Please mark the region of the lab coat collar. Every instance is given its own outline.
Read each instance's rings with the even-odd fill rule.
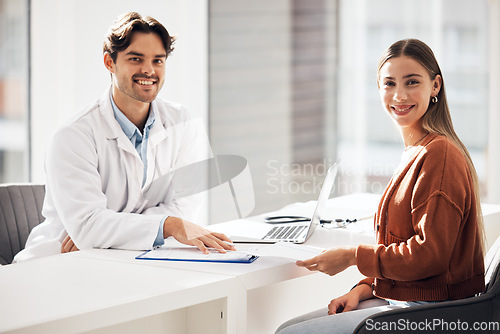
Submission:
[[[134,146],[123,131],[120,125],[114,116],[110,98],[111,88],[111,84],[106,91],[101,97],[98,104],[100,114],[103,120],[103,128],[104,134],[108,140],[116,140],[119,148],[132,154],[137,156],[137,159],[141,160]]]
[[[148,146],[155,147],[163,140],[168,137],[168,133],[165,129],[165,125],[163,124],[163,120],[160,116],[160,114],[158,111],[156,101],[152,101],[151,106],[150,112],[155,113],[155,121],[152,125],[150,129],[149,137],[149,141]]]
[[[106,91],[99,100],[98,105],[99,110],[101,116],[104,121],[104,125],[103,130],[107,139],[109,140],[118,138],[120,132],[123,133],[119,124],[114,117],[113,111],[110,99],[111,86],[109,86]]]
[[[118,146],[122,149],[136,155],[140,159],[135,148],[115,118],[112,107],[110,98],[111,86],[109,86],[105,93],[100,97],[99,104],[100,114],[104,121],[104,125],[103,129],[105,135],[108,140],[117,140]],[[150,112],[155,113],[155,121],[150,130],[149,141],[148,146],[155,146],[167,137],[166,132],[161,130],[165,128],[164,127],[157,105],[156,100],[155,99],[151,104]]]

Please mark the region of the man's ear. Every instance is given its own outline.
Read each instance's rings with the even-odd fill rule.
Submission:
[[[114,73],[114,66],[115,64],[110,54],[106,52],[104,55],[103,59],[105,67],[112,73]]]

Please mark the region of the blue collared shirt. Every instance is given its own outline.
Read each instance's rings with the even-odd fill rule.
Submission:
[[[150,131],[155,121],[155,112],[152,104],[150,104],[150,108],[148,118],[144,127],[143,135],[141,132],[123,113],[116,105],[111,94],[110,93],[110,98],[115,118],[126,135],[134,146],[140,157],[143,163],[144,168],[143,171],[143,186],[146,181],[147,175],[147,146]],[[160,224],[157,236],[153,245],[153,247],[164,245],[163,232],[163,223],[167,217],[162,219]]]
[[[148,118],[144,127],[143,133],[130,121],[116,105],[112,97],[111,96],[111,101],[114,114],[115,118],[119,124],[126,135],[134,146],[140,157],[142,161],[144,166],[143,173],[143,186],[145,182],[147,175],[147,147],[150,130],[152,126],[155,121],[155,114],[154,109],[151,104],[149,113]]]

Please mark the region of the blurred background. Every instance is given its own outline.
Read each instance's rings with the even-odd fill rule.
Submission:
[[[481,181],[483,202],[500,203],[500,130],[500,14],[500,0],[142,0],[0,0],[0,183],[17,182],[44,182],[44,157],[46,148],[55,129],[71,116],[100,97],[110,82],[109,75],[102,63],[102,44],[105,33],[115,17],[124,12],[134,11],[155,17],[177,38],[176,49],[167,62],[167,79],[160,97],[185,104],[191,112],[203,119],[214,155],[240,155],[247,160],[253,184],[247,191],[255,196],[254,214],[275,210],[291,203],[316,199],[328,166],[340,158],[341,168],[334,193],[340,195],[360,192],[381,193],[399,162],[404,147],[399,134],[381,106],[376,85],[376,66],[382,52],[392,43],[403,38],[420,38],[433,49],[442,69],[455,129],[471,153]],[[228,219],[216,209],[217,195],[211,195],[208,211],[211,223]]]

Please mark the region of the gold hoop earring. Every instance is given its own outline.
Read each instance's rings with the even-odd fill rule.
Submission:
[[[438,102],[438,97],[436,96],[434,96],[431,98],[431,102],[436,103]]]

